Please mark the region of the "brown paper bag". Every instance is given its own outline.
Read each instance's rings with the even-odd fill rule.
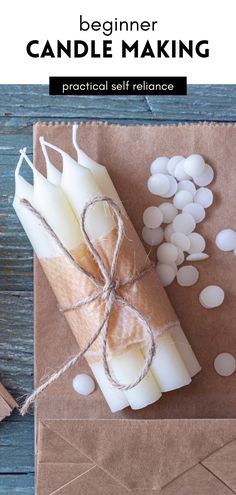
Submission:
[[[159,204],[159,199],[148,192],[146,184],[149,174],[149,165],[156,156],[166,155],[200,153],[214,168],[216,175],[211,187],[214,193],[215,203],[207,212],[206,220],[196,229],[206,237],[209,260],[197,263],[200,273],[199,282],[188,290],[173,283],[167,292],[188,337],[204,369],[188,387],[166,394],[160,401],[142,410],[133,411],[128,408],[114,415],[109,410],[98,388],[90,397],[80,397],[72,388],[73,377],[80,371],[90,372],[85,361],[69,372],[47,390],[37,401],[36,416],[37,446],[37,495],[72,495],[80,493],[87,495],[121,495],[128,493],[172,495],[229,494],[236,489],[234,473],[236,464],[236,430],[235,411],[236,400],[235,375],[225,378],[218,376],[213,369],[214,357],[222,351],[236,352],[234,322],[236,315],[235,298],[236,292],[235,273],[235,256],[231,253],[223,253],[216,248],[214,240],[216,234],[220,229],[228,227],[236,229],[234,214],[236,137],[236,127],[232,125],[193,125],[158,127],[140,126],[120,126],[101,124],[82,124],[79,131],[79,146],[97,161],[106,166],[130,217],[139,234],[142,228],[142,212],[148,206]],[[64,318],[58,311],[55,298],[37,261],[35,265],[35,369],[37,386],[50,373],[61,366],[77,349],[75,340]],[[71,140],[72,126],[68,124],[37,124],[34,129],[35,163],[39,169],[44,170],[44,161],[38,142],[39,135],[43,135],[47,141],[58,144],[74,157],[75,153]],[[198,301],[199,292],[208,284],[218,284],[224,288],[226,296],[223,306],[210,311],[203,308]],[[60,168],[60,157],[56,154],[50,154],[53,163]]]

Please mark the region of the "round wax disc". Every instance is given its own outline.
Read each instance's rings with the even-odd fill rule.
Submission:
[[[176,166],[175,171],[175,177],[178,181],[187,180],[191,178],[185,171],[184,167],[185,161],[185,159],[179,161]]]
[[[76,392],[82,395],[86,396],[90,394],[94,391],[95,387],[95,383],[91,376],[83,373],[75,376],[73,380],[73,387]]]
[[[190,247],[190,240],[188,236],[181,232],[174,232],[171,236],[171,243],[178,247],[184,251],[188,251],[188,250]]]
[[[186,260],[189,261],[201,261],[209,258],[209,255],[205,253],[199,252],[201,253],[194,253],[187,256]]]
[[[194,285],[198,280],[199,276],[199,273],[197,269],[193,266],[189,265],[190,266],[185,266],[180,268],[177,273],[177,281],[179,285],[186,287]]]
[[[175,170],[177,163],[178,163],[184,159],[184,157],[182,156],[176,155],[169,159],[167,166],[167,170],[169,174],[174,176],[175,174]]]
[[[164,203],[162,203],[159,207],[163,215],[163,223],[167,223],[167,224],[171,223],[177,214],[178,212],[174,205],[170,203],[166,202]]]
[[[205,240],[202,235],[201,235],[198,233],[192,233],[190,234],[189,234],[188,238],[190,242],[190,246],[187,250],[189,254],[199,253],[205,250],[206,244]]]
[[[173,281],[176,275],[175,269],[171,265],[163,263],[158,263],[156,267],[156,272],[157,270],[158,277],[163,287],[165,287],[171,284]]]
[[[151,193],[156,195],[160,195],[164,194],[168,191],[170,187],[170,183],[169,178],[167,175],[158,173],[153,175],[148,179],[148,188]]]
[[[175,262],[178,256],[178,251],[176,246],[175,246],[171,243],[167,243],[165,242],[158,247],[157,252],[157,257],[159,262],[162,263],[170,263]]]
[[[160,195],[164,198],[169,198],[171,197],[176,193],[177,189],[177,182],[175,178],[170,175],[167,175],[168,179],[169,179],[169,183],[170,185],[168,191],[164,194]]]
[[[173,228],[175,232],[181,232],[185,234],[190,234],[195,229],[196,225],[195,218],[194,220],[193,216],[187,213],[182,213],[177,215],[173,221]]]
[[[152,246],[156,246],[160,244],[163,241],[164,237],[164,232],[162,228],[160,227],[159,227],[155,229],[151,229],[145,226],[144,226],[142,230],[142,237],[145,242],[149,245]]]
[[[223,303],[224,299],[224,292],[222,288],[218,286],[214,285],[210,285],[201,291],[199,298],[200,303],[206,308],[208,309],[215,308],[219,306]]]
[[[235,372],[236,368],[236,361],[233,355],[229,353],[221,353],[215,358],[214,362],[214,366],[215,370],[219,375],[224,376],[229,376],[233,374]]]
[[[169,224],[169,226],[168,224],[164,231],[164,237],[166,242],[171,242],[171,235],[174,233],[173,224]]]
[[[183,212],[192,215],[195,220],[196,223],[198,223],[205,219],[206,214],[204,209],[203,206],[197,203],[192,202],[192,203],[187,204],[183,209]]]
[[[169,161],[169,159],[168,158],[163,156],[164,157],[159,157],[155,159],[152,163],[150,167],[151,174],[162,173],[167,173],[167,165]]]
[[[184,165],[184,169],[187,174],[192,177],[196,177],[201,175],[204,171],[205,167],[205,162],[202,156],[197,154],[193,154],[186,158]]]
[[[162,212],[159,208],[155,206],[151,206],[151,207],[146,208],[143,214],[143,219],[145,226],[149,227],[154,229],[159,227],[163,221],[163,216]]]
[[[236,247],[236,232],[231,229],[224,229],[217,234],[215,241],[218,248],[223,251],[231,251],[235,249]]]
[[[203,206],[203,208],[207,208],[211,206],[213,202],[213,195],[212,191],[208,188],[204,187],[200,187],[196,192],[194,196],[194,202]]]
[[[194,184],[191,180],[183,180],[178,183],[178,191],[179,191],[183,190],[188,191],[194,196],[196,192],[196,188]]]
[[[176,208],[180,210],[182,210],[187,204],[192,203],[193,199],[193,195],[188,191],[184,190],[181,190],[176,193],[173,199],[173,203]]]
[[[213,181],[214,177],[214,172],[211,166],[207,164],[205,166],[204,173],[198,176],[194,177],[194,182],[199,186],[203,187],[208,185]]]

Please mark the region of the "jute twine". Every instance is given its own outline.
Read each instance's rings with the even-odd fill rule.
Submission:
[[[137,274],[131,276],[125,281],[118,280],[116,274],[116,269],[121,247],[125,234],[125,229],[123,216],[119,207],[110,197],[104,196],[95,197],[86,204],[81,215],[81,227],[87,247],[97,264],[103,279],[103,282],[82,267],[80,265],[63,245],[57,235],[50,226],[47,221],[33,205],[27,199],[22,199],[21,203],[38,219],[45,230],[55,242],[69,262],[73,264],[78,271],[87,276],[97,289],[95,293],[90,296],[86,297],[67,307],[61,308],[62,312],[73,311],[80,307],[88,304],[99,299],[105,303],[104,317],[99,327],[83,349],[78,352],[74,357],[68,360],[64,366],[54,373],[27,398],[20,410],[21,415],[25,415],[30,406],[43,391],[62,376],[66,372],[77,364],[80,359],[89,349],[101,334],[102,358],[105,373],[112,386],[121,390],[129,390],[139,384],[147,374],[149,370],[156,351],[156,346],[153,331],[144,315],[124,297],[117,292],[119,288],[135,283],[142,278],[154,268],[152,264]],[[134,316],[141,324],[147,336],[148,344],[148,349],[144,365],[136,379],[128,384],[123,384],[117,381],[112,375],[108,364],[107,351],[110,318],[112,310],[114,304],[126,307],[132,312]],[[85,225],[86,217],[88,211],[94,204],[102,202],[108,205],[114,213],[117,221],[117,239],[111,263],[110,271],[107,270],[101,257],[87,233]]]

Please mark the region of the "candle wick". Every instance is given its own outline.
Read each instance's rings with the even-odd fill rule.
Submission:
[[[52,149],[58,152],[62,156],[66,154],[65,152],[55,145],[52,144],[44,140],[43,141],[44,146],[47,146]]]
[[[28,165],[29,165],[33,172],[35,171],[35,168],[32,162],[27,155],[25,151],[25,147],[24,149],[20,149],[20,153],[22,156],[26,161]]]
[[[79,159],[80,149],[77,142],[77,135],[78,125],[76,124],[74,124],[72,128],[72,139],[73,145],[77,153],[77,159],[79,163]]]
[[[39,139],[41,147],[46,163],[46,165],[51,165],[51,162],[48,155],[46,145],[45,146],[45,141],[43,136],[42,135]]]
[[[20,169],[22,165],[24,157],[22,153],[21,153],[16,167],[15,172],[15,177],[18,177],[20,172]],[[22,150],[25,154],[27,150],[27,148],[26,147]]]

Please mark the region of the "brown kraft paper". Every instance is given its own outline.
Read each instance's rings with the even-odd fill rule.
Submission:
[[[221,352],[236,353],[235,317],[236,311],[235,256],[231,253],[223,253],[216,248],[214,241],[217,232],[225,227],[236,229],[234,209],[235,186],[236,127],[232,125],[191,125],[159,127],[155,126],[118,126],[102,124],[81,124],[78,135],[80,147],[94,159],[106,166],[137,232],[141,235],[143,210],[148,206],[159,204],[159,199],[149,193],[146,186],[150,163],[158,156],[187,155],[198,152],[214,167],[215,179],[210,186],[214,194],[214,205],[207,210],[206,219],[196,228],[207,240],[206,252],[211,256],[208,260],[194,264],[201,271],[198,283],[189,289],[178,286],[175,282],[166,290],[184,330],[203,368],[188,387],[167,394],[158,402],[142,410],[134,411],[128,408],[114,415],[109,410],[98,387],[88,398],[81,397],[72,389],[72,379],[78,372],[90,372],[85,360],[50,387],[37,401],[36,416],[37,448],[37,495],[77,495],[81,493],[88,495],[123,495],[130,493],[142,495],[230,495],[236,491],[235,473],[236,459],[236,423],[235,419],[236,401],[235,374],[227,378],[218,376],[213,369],[214,357]],[[64,317],[58,310],[56,299],[38,262],[35,262],[35,372],[37,385],[78,350],[75,339]],[[58,144],[76,159],[71,141],[72,125],[37,124],[34,129],[35,157],[37,167],[44,172],[44,160],[37,140],[41,134],[50,142]],[[199,292],[208,284],[218,284],[225,289],[225,303],[212,311],[205,310],[198,302]],[[58,155],[52,152],[49,157],[60,169],[61,165]]]

